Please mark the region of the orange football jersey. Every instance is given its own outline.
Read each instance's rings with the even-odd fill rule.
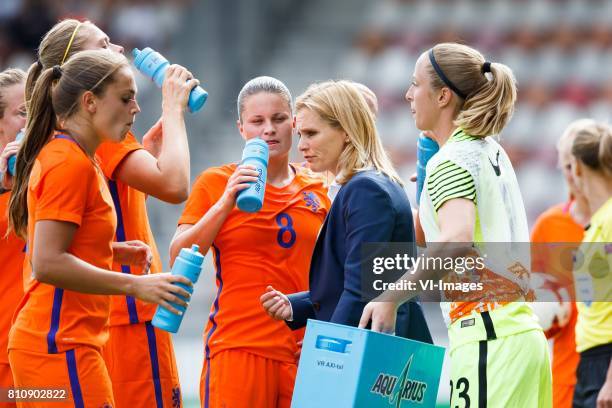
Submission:
[[[302,167],[292,166],[296,174],[291,183],[281,188],[267,184],[262,209],[255,213],[242,212],[236,206],[231,212],[216,237],[210,250],[213,254],[216,272],[217,294],[212,306],[204,336],[206,359],[223,350],[237,348],[271,359],[290,362],[295,362],[296,338],[285,323],[271,319],[265,312],[259,301],[268,284],[285,293],[291,293],[307,290],[310,262],[317,235],[327,213],[330,203],[321,180],[315,177],[309,170]],[[228,179],[235,170],[236,164],[208,169],[198,177],[178,224],[195,224],[222,195]]]
[[[33,166],[28,185],[28,249],[24,266],[24,278],[27,282],[24,296],[17,309],[9,339],[9,349],[21,349],[52,354],[66,351],[80,345],[87,345],[100,348],[108,339],[109,296],[85,294],[62,289],[35,280],[31,275],[31,262],[36,223],[42,220],[51,220],[69,222],[78,226],[68,251],[79,259],[101,268],[110,269],[113,257],[112,244],[116,223],[112,200],[103,175],[76,143],[65,136],[58,135],[42,149]]]

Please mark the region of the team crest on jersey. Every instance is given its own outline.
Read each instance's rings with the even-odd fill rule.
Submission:
[[[181,392],[179,386],[177,386],[172,389],[172,400],[173,408],[180,408],[181,406]]]
[[[315,193],[308,191],[307,191],[302,192],[307,208],[308,207],[310,207],[313,212],[317,212],[320,208],[320,202]]]

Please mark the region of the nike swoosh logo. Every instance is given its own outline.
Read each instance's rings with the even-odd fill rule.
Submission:
[[[492,166],[495,172],[496,176],[501,176],[501,170],[499,164],[499,159],[500,151],[498,151],[496,157],[496,164],[493,163],[489,157],[490,164],[492,165]]]

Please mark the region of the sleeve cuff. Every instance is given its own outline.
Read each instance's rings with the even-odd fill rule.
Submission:
[[[34,217],[35,221],[48,220],[61,221],[73,223],[80,227],[82,220],[81,214],[69,213],[58,210],[41,210],[36,213]]]
[[[293,308],[291,302],[289,302],[290,313],[290,317],[287,319],[284,320],[288,322],[293,322]]]

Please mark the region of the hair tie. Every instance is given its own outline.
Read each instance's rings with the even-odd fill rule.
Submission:
[[[60,65],[63,65],[68,55],[70,49],[75,38],[77,32],[82,23],[80,21],[76,26],[70,38],[64,54],[62,59]]]
[[[52,67],[53,77],[53,79],[60,79],[62,75],[63,72],[61,67],[58,65],[56,65]]]
[[[485,61],[483,64],[482,69],[482,73],[484,74],[490,72],[491,72],[491,65],[492,63],[488,61]]]
[[[457,88],[446,76],[438,64],[435,59],[433,47],[429,52],[429,59],[434,69],[441,80],[456,94],[463,99],[466,99],[466,95]]]

